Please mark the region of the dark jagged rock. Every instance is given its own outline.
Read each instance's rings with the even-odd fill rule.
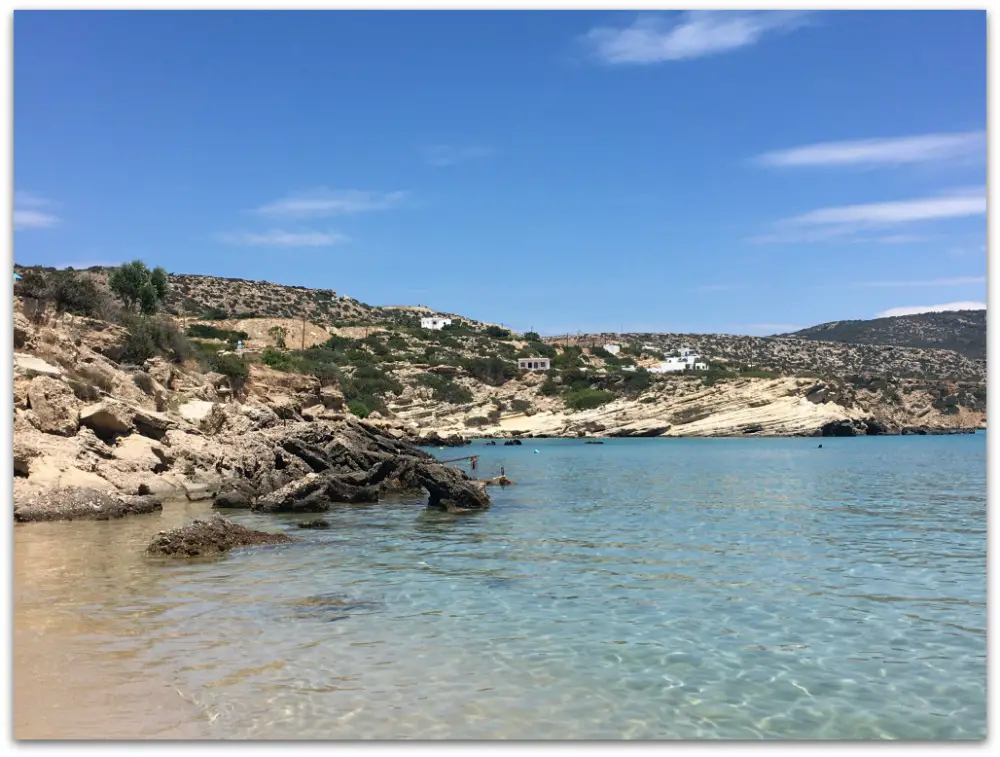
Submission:
[[[316,519],[314,520],[300,522],[296,524],[299,529],[327,529],[331,526],[328,521],[321,519]]]
[[[591,445],[600,445],[604,444],[604,442],[599,440],[589,440],[584,442],[586,443],[584,444]]]
[[[614,437],[636,438],[659,437],[672,427],[669,425],[653,427],[648,429],[621,429],[608,435]]]
[[[432,432],[419,439],[416,443],[419,446],[448,447],[456,447],[465,446],[471,444],[471,440],[468,440],[458,435],[443,437],[436,432]]]
[[[215,509],[249,509],[253,500],[255,495],[251,486],[246,482],[237,480],[228,483],[217,493],[212,506]]]
[[[867,429],[867,425],[862,421],[856,421],[848,419],[832,421],[823,425],[820,429],[819,435],[826,437],[849,437],[866,435]]]
[[[504,442],[504,446],[520,446],[524,443],[520,439],[514,438],[516,439],[509,439]]]
[[[184,527],[160,532],[154,536],[146,550],[146,555],[154,557],[193,557],[217,555],[239,547],[243,547],[284,543],[296,541],[283,534],[256,531],[234,523],[218,515],[209,520],[196,520]]]
[[[378,488],[366,484],[367,472],[358,472],[350,474],[337,474],[326,472],[319,474],[313,474],[293,482],[257,500],[251,506],[253,510],[265,512],[324,512],[330,509],[331,505],[338,503],[369,503],[378,501]]]
[[[301,440],[292,438],[283,441],[281,446],[286,451],[302,460],[315,472],[320,472],[330,468],[330,464],[325,454],[320,450]]]
[[[973,434],[977,431],[974,427],[951,427],[943,428],[939,427],[917,426],[903,428],[900,433],[904,435],[950,435]]]
[[[147,495],[132,495],[110,494],[91,489],[81,488],[46,490],[39,493],[20,503],[15,507],[13,515],[16,522],[67,520],[110,520],[132,515],[146,514],[162,510],[162,503],[158,498]]]
[[[470,478],[460,470],[443,465],[422,463],[416,466],[416,478],[429,493],[428,508],[443,509],[449,512],[463,512],[488,509],[492,504],[486,492],[483,483]]]

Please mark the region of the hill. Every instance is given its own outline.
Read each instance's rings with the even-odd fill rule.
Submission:
[[[987,319],[985,310],[968,310],[964,311],[939,312],[861,320],[832,321],[781,336],[819,341],[953,350],[973,360],[985,360],[987,352]]]

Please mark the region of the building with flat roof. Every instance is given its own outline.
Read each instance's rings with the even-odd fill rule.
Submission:
[[[518,368],[522,370],[537,371],[546,371],[550,369],[551,365],[550,357],[529,357],[527,358],[518,358]]]

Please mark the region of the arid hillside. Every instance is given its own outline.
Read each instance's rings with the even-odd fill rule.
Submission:
[[[784,335],[792,338],[860,344],[885,345],[952,350],[974,360],[986,360],[987,320],[986,309],[929,313],[864,320],[833,321]]]

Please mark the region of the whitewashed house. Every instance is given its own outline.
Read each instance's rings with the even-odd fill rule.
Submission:
[[[546,357],[530,357],[528,358],[518,358],[518,368],[522,370],[537,371],[546,371],[551,369],[550,358]]]
[[[421,317],[421,327],[423,328],[435,330],[441,330],[446,326],[452,324],[453,319],[440,317]]]
[[[708,364],[700,360],[701,356],[692,350],[684,347],[680,352],[680,356],[672,356],[668,357],[657,366],[649,368],[650,373],[661,373],[682,372],[686,370],[708,370]]]
[[[621,352],[621,346],[617,344],[604,344],[603,347],[604,351],[616,356]]]

